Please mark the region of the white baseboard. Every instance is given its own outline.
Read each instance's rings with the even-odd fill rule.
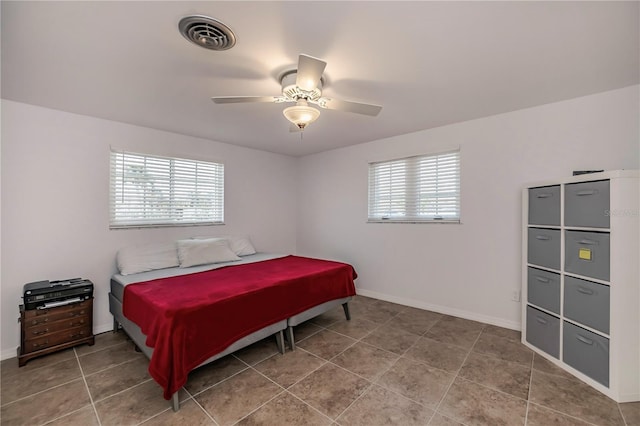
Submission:
[[[106,324],[94,325],[94,331],[93,329],[94,334],[98,334],[113,330],[113,323],[111,322]],[[11,349],[3,350],[0,354],[0,360],[3,360],[17,357],[17,347]]]
[[[521,323],[507,320],[500,318],[484,315],[473,312],[466,311],[444,306],[431,304],[409,299],[402,298],[364,289],[357,289],[357,294],[394,303],[449,315],[480,322],[497,326],[514,330],[521,331]]]

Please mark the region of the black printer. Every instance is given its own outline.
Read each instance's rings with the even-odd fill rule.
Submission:
[[[29,310],[36,309],[44,309],[78,302],[89,299],[93,296],[93,283],[88,280],[80,278],[72,278],[72,279],[53,281],[39,281],[25,284],[23,287],[23,296],[25,309]]]

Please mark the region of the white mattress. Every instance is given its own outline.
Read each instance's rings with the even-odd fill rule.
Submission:
[[[243,256],[242,260],[236,261],[212,264],[202,265],[185,268],[176,267],[156,270],[129,275],[113,274],[111,281],[111,292],[118,300],[122,301],[122,297],[124,292],[124,287],[129,284],[147,281],[162,278],[191,274],[220,268],[228,266],[232,266],[246,264],[288,256],[283,254],[263,253],[257,253],[252,255]]]

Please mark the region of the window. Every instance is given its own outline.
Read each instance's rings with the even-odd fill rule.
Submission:
[[[176,158],[170,158],[124,152],[111,151],[110,171],[110,228],[215,224],[222,224],[224,219],[224,164]]]
[[[460,152],[456,151],[431,155],[424,155],[374,163],[369,163],[369,179],[368,222],[460,222]]]

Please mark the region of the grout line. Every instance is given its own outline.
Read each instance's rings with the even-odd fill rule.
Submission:
[[[99,403],[106,400],[123,393],[134,388],[142,385],[148,382],[154,380],[151,378],[144,380],[141,382],[137,383],[134,385],[107,396],[101,399],[96,401],[96,403]]]
[[[98,413],[92,396],[87,383],[84,372],[81,365],[79,357],[74,347],[74,352],[81,374],[82,378],[93,409],[99,426],[102,424]]]
[[[527,401],[525,415],[525,426],[527,425],[530,406],[532,387],[534,369],[535,357],[535,352],[533,356],[532,356],[529,382],[529,386],[527,396]]]
[[[246,367],[219,381],[193,394],[189,394],[195,399],[196,396],[200,395],[206,391],[210,390],[214,387],[219,385],[224,382],[246,371],[252,367],[242,361],[243,360],[238,360],[240,361],[244,364],[247,366]],[[185,390],[186,392],[186,387]]]
[[[483,326],[481,330],[470,349],[469,349],[465,358],[460,365],[453,378],[453,379],[440,399],[433,412],[439,413],[439,409],[456,380],[459,376],[460,371],[465,364],[470,355],[473,351],[473,349],[477,343],[484,330],[485,326]]]
[[[72,383],[81,379],[81,377],[79,376],[63,383],[44,389],[35,392],[25,396],[16,399],[1,406],[3,408],[18,402],[43,393],[63,386]]]
[[[213,417],[200,403],[195,397],[195,395],[192,395],[187,389],[183,387],[184,391],[189,395],[191,396],[191,398],[194,402],[205,414],[208,417],[213,421],[214,425],[219,426],[219,424]]]

